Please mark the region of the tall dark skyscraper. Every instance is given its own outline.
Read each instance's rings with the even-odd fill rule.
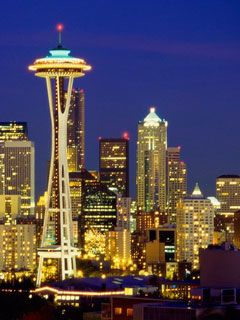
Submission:
[[[101,183],[110,188],[116,188],[118,192],[124,197],[129,197],[129,139],[127,134],[125,133],[122,138],[108,138],[110,139],[100,138],[99,141],[99,165],[100,179]]]
[[[67,150],[68,164],[69,172],[75,172],[79,171],[85,167],[85,95],[83,89],[73,89],[72,92],[69,113],[68,119],[67,140]]]

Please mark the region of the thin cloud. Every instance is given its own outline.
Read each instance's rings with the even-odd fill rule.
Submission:
[[[82,32],[79,34],[66,34],[67,43],[79,43],[78,47],[104,48],[114,50],[122,50],[140,52],[146,52],[156,54],[185,57],[198,58],[210,58],[221,59],[231,61],[240,61],[240,43],[205,43],[185,42],[181,42],[173,40],[166,41],[166,40],[136,36],[110,35],[83,34]],[[41,47],[46,48],[50,41],[49,38],[54,39],[54,36],[48,32],[43,32],[33,33],[29,31],[25,34],[17,33],[19,34],[0,34],[1,41],[0,43],[0,47],[4,48],[11,47],[26,48],[33,47]]]

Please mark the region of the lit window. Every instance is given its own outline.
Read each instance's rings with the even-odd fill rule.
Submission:
[[[121,315],[122,313],[122,308],[118,307],[117,306],[114,310],[115,315]]]
[[[127,316],[133,316],[133,309],[131,308],[127,308]]]

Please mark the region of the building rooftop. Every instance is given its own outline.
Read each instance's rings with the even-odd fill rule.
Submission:
[[[224,178],[225,179],[240,178],[240,176],[235,174],[236,175],[232,174],[233,175],[230,174],[228,175],[222,175],[217,177],[217,179]]]
[[[191,195],[191,198],[204,198],[204,197],[201,191],[198,183],[196,183],[193,191]]]
[[[106,290],[117,290],[122,289],[126,287],[146,287],[148,284],[149,277],[141,276],[116,276],[114,277],[107,277],[105,280],[99,277],[79,278],[67,279],[63,281],[59,282],[52,283],[51,286],[56,288],[63,289],[71,288],[73,290],[102,291],[103,284],[106,288]]]
[[[150,107],[150,111],[148,115],[145,117],[143,121],[145,127],[146,126],[151,126],[155,127],[159,126],[159,123],[162,122],[166,122],[163,118],[163,120],[157,115],[155,111],[156,111],[156,108],[154,107]]]

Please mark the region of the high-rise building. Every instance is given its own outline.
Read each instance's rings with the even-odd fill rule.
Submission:
[[[20,212],[20,195],[0,195],[0,270],[4,275],[7,278],[12,275],[17,276],[17,272],[21,275],[29,273],[31,274],[35,271],[36,263],[36,228],[35,219],[27,217],[21,217]]]
[[[81,194],[81,212],[79,218],[79,224],[80,246],[90,258],[95,259],[101,255],[105,254],[106,240],[106,235],[108,231],[113,230],[116,225],[117,215],[116,209],[117,195],[109,189],[91,174],[86,170],[82,171]]]
[[[155,108],[151,106],[150,112],[143,121],[138,124],[137,160],[137,198],[138,208],[144,211],[149,211],[156,209],[164,212],[166,208],[166,161],[167,139],[167,122],[159,118],[155,112]]]
[[[127,197],[121,197],[119,194],[117,197],[117,220],[115,229],[107,232],[106,241],[106,259],[111,262],[111,266],[115,269],[125,269],[132,264],[131,255],[131,233],[130,218],[131,202],[131,198]]]
[[[15,122],[0,122],[0,142],[6,141],[21,140],[28,140],[28,132],[27,123],[25,122],[17,122],[13,121]]]
[[[233,216],[234,212],[235,212],[240,209],[240,176],[238,175],[222,175],[216,178],[216,196],[220,203],[220,208],[218,211],[219,214],[227,216]]]
[[[0,190],[0,194],[11,195],[21,195],[21,215],[27,216],[28,215],[34,215],[34,208],[35,204],[34,200],[35,174],[35,151],[33,142],[29,141],[21,140],[8,140],[0,143],[0,167],[1,173]]]
[[[191,196],[186,198],[182,200],[178,203],[177,212],[177,224],[176,222],[177,230],[177,259],[179,262],[184,261],[191,262],[194,269],[199,269],[199,248],[208,248],[208,245],[213,244],[214,224],[214,208],[210,200],[204,197],[197,183]]]
[[[131,212],[130,214],[131,208],[131,198],[127,197],[122,197],[118,195],[117,198],[117,227],[119,227],[121,229],[126,229],[130,231],[131,227]]]
[[[82,208],[82,189],[83,171],[85,171],[86,170],[82,170],[78,172],[69,172],[69,179],[70,193],[71,201],[72,215],[73,219],[78,219],[79,215],[80,216]]]
[[[121,269],[125,270],[126,268],[132,264],[131,255],[131,236],[130,231],[126,229],[116,228],[112,231],[108,231],[106,238],[106,258],[111,261],[111,264],[112,268],[117,269]]]
[[[68,166],[69,172],[76,172],[80,170],[85,167],[85,95],[83,89],[73,89],[72,91],[69,111],[67,133],[67,148]],[[67,96],[66,92],[64,96]]]
[[[34,189],[35,185],[34,172],[35,170],[34,165],[35,161],[34,156],[34,143],[28,140],[28,131],[26,122],[0,122],[0,194],[11,195],[21,195],[21,215],[34,215]]]
[[[36,76],[44,78],[46,80],[52,127],[52,149],[48,183],[47,199],[42,238],[41,247],[38,251],[40,257],[39,262],[37,280],[37,285],[40,286],[44,273],[44,262],[52,259],[56,262],[54,275],[56,279],[62,280],[76,275],[76,258],[78,251],[74,245],[74,238],[72,218],[67,157],[67,125],[72,94],[73,84],[74,79],[84,76],[86,71],[92,69],[84,60],[72,57],[69,50],[63,47],[61,41],[61,33],[63,26],[58,24],[59,38],[58,46],[49,52],[48,56],[44,58],[35,60],[29,69],[35,72]]]
[[[99,138],[99,163],[100,181],[109,188],[115,188],[119,194],[120,194],[124,197],[129,197],[129,139],[126,133],[123,138],[115,139],[107,139]]]
[[[185,162],[181,161],[180,156],[181,147],[168,147],[167,150],[167,204],[168,218],[170,223],[176,223],[176,207],[178,202],[186,196],[187,192],[187,173],[186,166]]]
[[[40,196],[36,204],[35,210],[36,224],[36,235],[37,247],[38,249],[41,245],[41,240],[43,229],[44,216],[45,214],[47,199],[47,192],[45,191],[43,195]]]
[[[222,175],[216,178],[216,196],[220,203],[220,207],[217,212],[215,219],[215,227],[216,231],[224,233],[225,240],[232,241],[234,236],[234,213],[240,209],[240,175]]]
[[[91,175],[87,179],[83,179],[82,200],[81,225],[85,228],[84,233],[88,229],[98,230],[98,231],[103,233],[107,231],[111,230],[116,226],[116,222],[117,216],[116,207],[117,197],[115,193],[110,190],[103,184],[97,180]]]

